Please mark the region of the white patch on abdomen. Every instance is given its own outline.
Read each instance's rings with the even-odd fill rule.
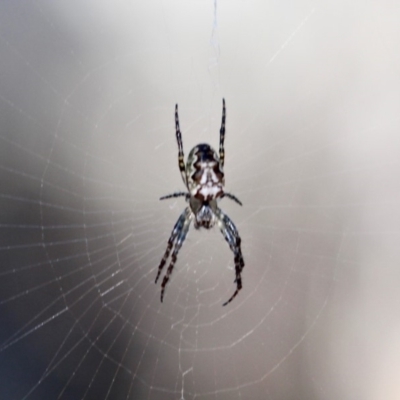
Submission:
[[[203,173],[201,177],[199,186],[196,188],[196,192],[200,194],[205,198],[215,198],[217,194],[222,190],[222,184],[215,173],[213,169],[217,163],[213,162],[209,162],[201,166]]]

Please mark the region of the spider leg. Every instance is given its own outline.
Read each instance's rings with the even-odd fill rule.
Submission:
[[[236,289],[232,296],[222,305],[225,306],[231,302],[237,295],[242,288],[242,284],[241,273],[245,265],[241,250],[241,239],[237,230],[237,229],[231,219],[218,208],[216,212],[219,227],[225,239],[228,243],[230,248],[234,254],[235,272],[235,277]]]
[[[190,194],[186,192],[176,192],[162,197],[158,200],[170,199],[168,198],[184,197],[182,196],[186,197],[186,201],[188,198],[189,200]]]
[[[178,106],[178,104],[176,104],[175,111],[175,115],[176,137],[179,151],[178,156],[178,163],[184,184],[187,186],[187,178],[184,161],[184,154],[183,150],[182,137],[179,125]]]
[[[160,263],[158,268],[158,272],[155,281],[156,284],[158,280],[162,270],[168,258],[174,242],[176,238],[181,232],[184,225],[185,220],[187,212],[187,209],[185,209],[178,219],[171,233],[170,237],[168,241],[167,247],[163,257]]]
[[[163,300],[165,289],[170,277],[177,259],[177,256],[182,245],[185,240],[187,234],[190,226],[191,220],[190,211],[187,207],[184,212],[185,213],[185,217],[183,225],[178,235],[173,252],[171,256],[171,260],[166,273],[163,279],[161,287],[162,288],[161,293],[161,303]]]
[[[224,194],[220,197],[226,197],[236,202],[237,203],[242,206],[242,204],[240,200],[235,196],[233,194],[224,192]]]
[[[223,169],[224,163],[224,158],[225,154],[224,149],[225,129],[226,114],[225,99],[223,99],[223,104],[222,119],[220,131],[219,156],[220,162],[220,164]]]

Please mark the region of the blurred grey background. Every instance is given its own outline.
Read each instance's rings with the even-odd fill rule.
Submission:
[[[0,4],[0,399],[297,399],[398,399],[400,362],[400,172],[399,157],[400,57],[400,6],[394,1],[339,1],[142,1],[24,2],[16,0]],[[226,189],[242,199],[243,208],[225,199],[219,204],[239,228],[245,261],[242,292],[227,308],[220,305],[235,291],[233,257],[219,231],[189,231],[161,305],[160,286],[153,283],[171,230],[186,204],[181,198],[160,202],[158,197],[184,189],[178,169],[174,124],[174,105],[178,102],[185,155],[200,141],[218,148],[223,96],[227,104],[226,163]]]

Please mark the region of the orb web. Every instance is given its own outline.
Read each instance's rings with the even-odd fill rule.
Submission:
[[[1,397],[17,399],[277,399],[398,398],[391,379],[398,368],[398,294],[399,189],[398,136],[399,81],[397,71],[398,11],[385,6],[331,2],[322,5],[311,2],[264,4],[260,2],[159,2],[106,4],[83,2],[79,8],[39,1],[27,5],[17,1],[0,5],[0,96],[2,129],[0,135],[0,235],[1,284],[0,315]],[[244,207],[224,199],[219,204],[239,228],[246,266],[243,271],[243,289],[230,305],[221,307],[235,289],[233,256],[219,231],[189,230],[161,304],[160,285],[153,283],[172,228],[186,204],[183,199],[157,201],[161,195],[184,190],[178,168],[174,124],[174,105],[178,102],[185,155],[196,144],[204,142],[218,148],[222,96],[227,102],[226,160],[225,165],[226,189],[239,197]]]

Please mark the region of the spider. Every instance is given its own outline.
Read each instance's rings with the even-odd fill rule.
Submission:
[[[192,221],[196,230],[202,227],[209,229],[217,224],[234,255],[236,289],[232,296],[223,305],[227,305],[235,298],[242,287],[241,273],[245,265],[241,250],[241,239],[237,229],[231,219],[218,208],[217,200],[226,197],[242,205],[237,197],[224,191],[224,174],[223,170],[225,154],[224,148],[226,111],[225,102],[223,98],[222,121],[220,131],[219,157],[214,149],[208,144],[199,144],[190,151],[185,168],[183,147],[178,114],[178,105],[175,106],[175,116],[176,136],[178,147],[178,163],[182,178],[188,192],[177,192],[161,197],[160,200],[179,197],[184,197],[189,204],[179,217],[171,233],[166,250],[158,268],[158,272],[154,283],[156,283],[175,243],[168,268],[161,285],[161,302],[163,302],[164,292],[177,259],[179,251],[185,239]]]

